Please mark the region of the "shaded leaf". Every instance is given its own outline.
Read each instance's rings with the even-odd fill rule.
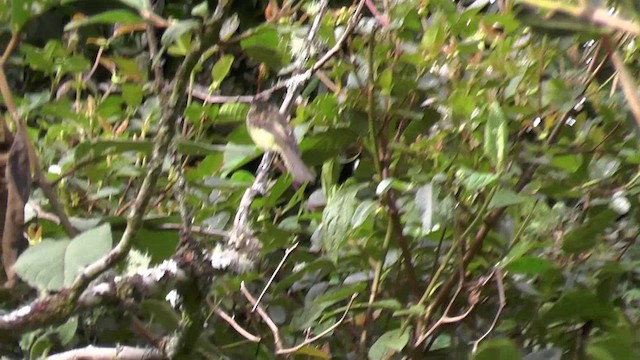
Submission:
[[[514,192],[510,190],[506,189],[500,189],[495,193],[490,202],[488,207],[489,209],[507,207],[513,205],[519,204],[527,201],[532,198]]]
[[[460,168],[456,173],[457,178],[467,189],[471,191],[480,190],[486,187],[495,183],[498,177],[496,174],[486,173],[477,172],[466,168]]]
[[[324,226],[322,229],[322,245],[327,254],[333,261],[337,261],[339,256],[339,252],[343,250],[343,246],[348,239],[351,228],[351,219],[359,204],[355,198],[359,188],[353,187],[343,187],[330,197],[323,212],[323,220]]]
[[[385,359],[390,355],[401,351],[406,345],[408,343],[411,332],[411,327],[408,327],[403,330],[399,329],[392,330],[385,333],[376,340],[369,350],[368,357],[371,360]]]
[[[602,303],[595,294],[585,290],[574,290],[563,295],[543,314],[541,318],[544,323],[549,324],[560,321],[570,322],[575,321],[601,320],[615,316],[612,308],[607,304]]]
[[[476,353],[473,357],[473,360],[514,360],[521,359],[521,355],[520,352],[514,343],[508,339],[490,339],[481,343]]]
[[[640,352],[634,344],[634,339],[630,333],[624,333],[621,332],[613,334],[590,338],[586,350],[590,360],[631,360],[638,359]]]
[[[174,331],[179,327],[180,321],[180,317],[167,301],[148,299],[141,302],[141,309],[152,318],[153,321],[161,325],[163,329],[169,332]]]
[[[567,233],[564,237],[562,244],[562,249],[568,253],[579,253],[593,248],[597,241],[601,238],[601,234],[607,226],[611,225],[614,220],[618,217],[618,214],[608,208],[604,208],[595,215],[590,218],[578,228]]]
[[[15,271],[21,278],[33,286],[43,290],[59,290],[71,284],[84,267],[92,263],[108,253],[112,245],[112,238],[109,224],[104,225],[82,233],[71,240],[44,240],[26,250],[19,258],[15,265]]]

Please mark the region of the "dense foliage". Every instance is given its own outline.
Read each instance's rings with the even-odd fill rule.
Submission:
[[[640,223],[639,146],[640,102],[637,90],[640,11],[633,1],[483,0],[240,1],[144,0],[99,1],[1,0],[0,89],[4,105],[0,140],[3,289],[0,293],[0,354],[8,358],[74,358],[248,358],[458,359],[635,359],[640,357],[638,272]],[[317,174],[315,183],[295,184],[279,157],[256,150],[245,128],[245,116],[256,93],[290,114],[304,162]]]

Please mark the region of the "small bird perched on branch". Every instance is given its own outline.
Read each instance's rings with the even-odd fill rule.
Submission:
[[[313,182],[315,178],[313,174],[301,159],[300,153],[294,133],[287,120],[286,116],[280,114],[277,107],[264,100],[260,99],[252,102],[251,106],[246,118],[248,132],[254,143],[260,148],[266,151],[273,151],[278,153],[282,158],[287,169],[293,177],[294,181],[299,183],[308,182]]]

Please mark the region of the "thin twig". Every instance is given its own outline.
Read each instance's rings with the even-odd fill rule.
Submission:
[[[254,312],[261,301],[267,290],[273,281],[275,277],[280,270],[284,264],[289,255],[297,248],[299,242],[296,242],[295,244],[285,250],[285,254],[271,276],[258,298],[256,302],[251,311]]]
[[[237,323],[235,320],[220,309],[216,308],[215,313],[232,327],[237,332],[246,339],[252,342],[259,343],[262,339],[250,333]]]
[[[472,353],[475,353],[480,342],[486,338],[495,327],[502,312],[506,304],[506,300],[502,278],[502,274],[498,266],[494,266],[494,268],[488,278],[482,286],[486,285],[487,282],[493,277],[495,280],[498,292],[499,298],[499,306],[497,310],[491,325],[483,335],[474,342],[472,349]]]
[[[358,295],[358,293],[354,293],[351,297],[343,314],[337,322],[314,337],[308,338],[303,342],[293,347],[288,348],[277,351],[277,354],[289,354],[293,353],[325,336],[334,330],[343,323],[346,317],[352,306],[354,301]]]
[[[17,32],[13,34],[12,35],[9,42],[6,47],[5,50],[0,59],[0,67],[4,67],[5,64],[9,57],[12,53],[19,41],[20,37],[19,36],[20,34],[21,33]]]
[[[257,301],[251,294],[246,287],[244,281],[241,284],[240,289],[243,294],[252,306],[257,306],[256,310],[259,316],[260,316],[272,333],[274,337],[274,342],[276,349],[282,349],[282,341],[279,332],[278,328],[273,321],[262,307],[258,305]]]
[[[423,334],[418,338],[414,344],[414,348],[416,348],[422,344],[429,336],[438,329],[441,325],[461,321],[468,316],[475,307],[476,303],[471,303],[469,307],[466,311],[459,315],[455,316],[450,316],[448,315],[454,303],[461,292],[464,284],[464,280],[462,275],[459,275],[458,286],[454,294],[451,298],[440,319],[429,328],[428,331]],[[461,266],[460,269],[462,271]]]
[[[284,348],[282,344],[282,340],[279,333],[279,330],[273,321],[262,307],[258,304],[256,300],[247,289],[243,281],[241,284],[241,291],[250,304],[254,305],[260,317],[271,331],[274,338],[274,344],[276,348],[276,353],[281,355],[293,353],[305,346],[310,344],[325,336],[342,324],[352,306],[354,301],[358,294],[354,293],[351,297],[345,311],[340,319],[334,324],[314,337],[305,339],[302,343],[289,348]]]

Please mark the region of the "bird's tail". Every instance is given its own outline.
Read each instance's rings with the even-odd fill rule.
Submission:
[[[280,153],[281,156],[284,161],[286,167],[293,177],[294,181],[300,183],[308,182],[312,182],[315,180],[315,176],[307,166],[303,162],[297,149],[293,149],[289,147],[285,147]]]

